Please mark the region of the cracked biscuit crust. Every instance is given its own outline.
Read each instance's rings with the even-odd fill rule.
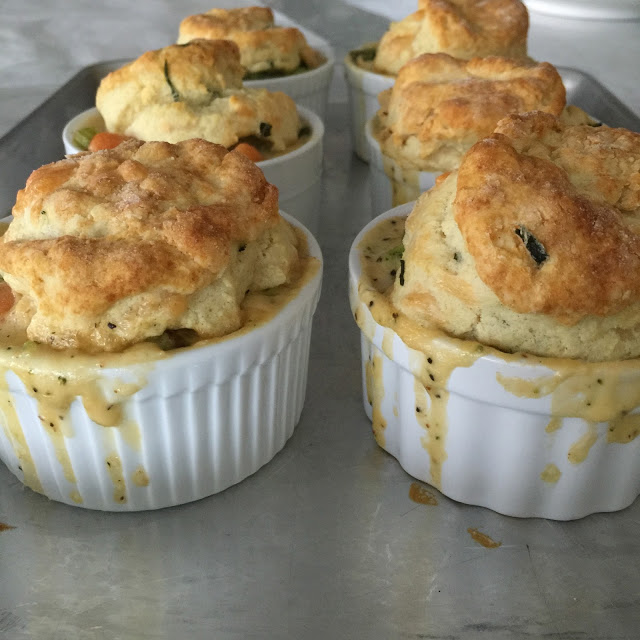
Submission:
[[[282,92],[242,88],[242,70],[237,46],[230,41],[216,40],[196,40],[184,45],[172,45],[159,50],[147,52],[134,61],[111,73],[102,80],[96,95],[96,105],[105,122],[107,130],[147,141],[164,141],[174,143],[196,137],[220,144],[228,148],[234,145],[242,138],[250,136],[264,137],[265,130],[274,151],[283,151],[297,140],[301,124],[294,101]]]
[[[396,75],[405,63],[421,54],[428,53],[446,53],[457,58],[465,59],[495,55],[516,58],[525,58],[527,54],[528,13],[524,4],[518,0],[419,0],[419,10],[400,21],[392,24],[379,43],[374,63],[374,69],[381,73]]]
[[[14,220],[3,237],[0,258],[0,271],[22,304],[28,301],[31,309],[27,331],[28,338],[60,348],[78,348],[88,351],[116,351],[169,329],[192,328],[202,337],[222,336],[242,326],[241,302],[247,290],[259,282],[262,289],[285,283],[297,258],[296,237],[279,215],[277,189],[266,181],[261,171],[243,156],[202,140],[191,140],[178,144],[130,141],[112,150],[76,155],[36,170],[19,193],[13,210]]]
[[[548,63],[535,63],[498,57],[476,58],[467,61],[454,58],[446,54],[425,54],[408,63],[400,72],[394,87],[380,94],[381,109],[378,114],[379,136],[384,154],[396,159],[405,167],[428,171],[451,170],[457,166],[462,155],[473,143],[493,132],[498,121],[510,113],[530,111],[536,109],[559,115],[565,106],[566,93],[562,80],[556,69]]]
[[[606,127],[568,126],[549,114],[531,113],[508,117],[499,123],[497,133],[475,144],[464,157],[458,171],[443,178],[437,186],[420,198],[407,222],[404,286],[394,288],[396,306],[421,323],[434,323],[453,335],[473,339],[509,352],[523,351],[538,355],[598,360],[613,360],[640,356],[640,134]]]
[[[235,42],[240,49],[241,63],[250,74],[269,71],[293,72],[302,64],[311,70],[324,62],[324,57],[309,46],[302,32],[296,28],[275,26],[272,10],[266,7],[248,7],[233,9],[213,9],[205,13],[186,17],[180,24],[178,43],[185,43],[197,38],[216,39],[226,39]]]

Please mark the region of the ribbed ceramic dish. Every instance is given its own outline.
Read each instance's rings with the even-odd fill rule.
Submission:
[[[192,502],[223,490],[254,473],[283,448],[299,420],[305,397],[312,319],[320,294],[322,271],[321,263],[316,273],[275,317],[258,328],[218,342],[169,352],[164,359],[117,367],[95,368],[95,376],[107,401],[114,397],[115,389],[129,382],[141,387],[122,400],[123,419],[117,426],[104,427],[91,420],[79,397],[72,402],[67,427],[54,434],[41,423],[37,402],[14,373],[9,371],[0,391],[0,458],[19,479],[55,501],[97,510],[130,511],[154,509]],[[321,252],[313,236],[298,223],[288,218],[306,234],[310,254],[321,262]],[[11,420],[12,402],[19,424]]]
[[[262,170],[267,180],[278,187],[280,208],[298,220],[313,233],[317,231],[319,223],[321,194],[324,127],[323,123],[317,114],[305,107],[297,106],[301,120],[311,128],[311,136],[303,145],[286,154],[256,163]],[[94,127],[99,131],[104,129],[104,122],[96,108],[91,108],[72,118],[64,127],[62,137],[66,154],[73,154],[82,151],[73,142],[74,132],[84,127]]]
[[[445,495],[459,502],[486,507],[509,516],[571,520],[594,513],[620,510],[631,504],[640,493],[640,437],[635,426],[611,439],[609,422],[588,422],[579,417],[552,415],[552,393],[529,398],[508,390],[510,380],[515,387],[541,387],[558,373],[557,361],[542,358],[530,363],[525,355],[507,356],[484,346],[484,355],[474,358],[471,365],[455,367],[442,389],[436,381],[427,391],[423,382],[428,355],[408,347],[393,330],[377,323],[358,291],[362,271],[359,247],[366,233],[386,217],[409,215],[412,205],[404,205],[379,216],[363,229],[353,243],[349,258],[351,307],[361,328],[362,366],[364,405],[381,447],[393,455],[410,475],[436,487]],[[618,381],[628,390],[640,386],[640,360],[625,362]],[[442,334],[433,344],[433,353],[456,353],[463,343]],[[595,382],[600,375],[606,376],[611,363],[592,363],[579,372]],[[564,379],[568,386],[581,379],[577,376]],[[445,402],[444,412],[435,406],[434,402]],[[445,424],[434,428],[441,415]]]
[[[369,162],[369,148],[365,134],[365,125],[377,112],[380,107],[378,100],[378,95],[381,91],[391,88],[395,81],[395,77],[389,76],[368,71],[355,64],[352,58],[352,51],[344,59],[344,72],[347,83],[351,118],[351,132],[354,149],[357,155],[365,162]]]
[[[428,190],[434,185],[439,172],[419,171],[402,167],[396,160],[384,154],[378,141],[373,133],[374,122],[377,116],[373,116],[365,125],[365,136],[367,145],[370,170],[371,209],[373,217],[395,207],[416,200],[422,192]]]

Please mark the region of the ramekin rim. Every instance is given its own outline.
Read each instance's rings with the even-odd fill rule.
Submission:
[[[500,365],[514,367],[521,367],[530,370],[535,367],[555,371],[554,364],[561,360],[568,360],[597,370],[599,366],[603,367],[616,363],[626,364],[631,368],[636,366],[640,372],[640,358],[632,358],[625,360],[599,361],[590,361],[578,359],[564,359],[560,357],[540,356],[522,352],[509,353],[478,341],[472,340],[488,352],[478,356],[477,361],[489,363],[494,366]],[[349,275],[350,287],[358,282],[361,275],[360,253],[358,248],[366,234],[373,228],[385,219],[396,216],[408,216],[417,201],[413,201],[390,209],[375,217],[364,226],[353,240],[349,253]],[[455,347],[458,343],[471,341],[447,335],[445,332],[441,332],[440,340]],[[391,328],[381,325],[374,320],[376,326],[391,330],[401,341],[401,337]],[[404,366],[403,363],[393,360],[400,366]]]
[[[251,87],[256,86],[252,83],[260,83],[260,88],[268,89],[270,83],[276,84],[282,82],[289,82],[292,84],[302,79],[307,80],[315,79],[316,76],[320,76],[330,70],[336,63],[335,53],[327,48],[311,47],[324,55],[326,59],[323,63],[312,69],[308,69],[300,73],[287,75],[270,78],[247,80],[243,79],[243,84]]]
[[[265,167],[271,167],[277,165],[308,152],[318,145],[324,138],[325,129],[322,120],[313,110],[296,103],[296,107],[300,116],[310,122],[312,132],[309,140],[299,147],[289,152],[273,158],[254,163],[260,168]],[[94,106],[78,113],[66,122],[62,132],[62,137],[65,148],[66,155],[72,155],[76,153],[82,153],[84,150],[78,148],[72,141],[72,128],[78,125],[72,124],[82,117],[86,118],[92,115],[100,115],[98,108]],[[72,153],[66,151],[66,145],[77,150]]]
[[[194,346],[182,349],[173,350],[158,358],[136,360],[131,363],[102,367],[97,364],[99,356],[108,354],[96,354],[96,367],[101,373],[106,375],[121,371],[131,371],[141,366],[152,364],[155,368],[162,367],[163,369],[178,368],[190,363],[194,364],[200,361],[217,356],[222,356],[229,352],[236,352],[242,350],[243,344],[256,340],[261,334],[274,329],[277,324],[286,322],[294,307],[303,305],[315,295],[321,288],[324,264],[322,252],[318,242],[315,237],[304,224],[284,211],[280,211],[280,216],[292,225],[302,231],[308,243],[309,256],[315,258],[319,263],[316,273],[303,285],[294,298],[290,300],[278,310],[276,314],[265,323],[245,333],[231,337],[223,337],[218,341],[208,344],[203,344],[198,347]],[[6,221],[8,217],[0,221]]]
[[[357,48],[348,51],[343,59],[343,63],[348,67],[351,72],[356,72],[366,77],[389,81],[390,80],[395,82],[397,76],[380,73],[362,68],[355,63],[352,58],[352,53],[358,50]]]

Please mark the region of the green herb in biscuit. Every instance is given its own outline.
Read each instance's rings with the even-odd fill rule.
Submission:
[[[540,266],[549,257],[544,247],[537,239],[534,235],[529,232],[524,226],[519,226],[514,230],[516,234],[523,242],[527,250],[536,263]]]
[[[181,96],[173,84],[170,78],[168,61],[165,59],[164,66],[164,73],[166,81],[169,86],[174,102],[177,102],[181,100]]]

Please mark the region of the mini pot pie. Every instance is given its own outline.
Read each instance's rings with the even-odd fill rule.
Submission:
[[[305,107],[297,106],[285,93],[242,87],[242,69],[236,44],[222,40],[197,40],[184,45],[173,45],[160,50],[148,52],[132,63],[110,74],[101,81],[96,100],[98,108],[85,111],[68,122],[62,133],[66,153],[76,153],[88,147],[92,150],[116,145],[128,137],[174,142],[191,138],[204,138],[242,152],[259,165],[268,180],[280,190],[280,207],[314,230],[319,223],[324,127],[319,117]]]
[[[366,406],[378,443],[397,457],[405,469],[458,501],[486,506],[509,515],[570,519],[626,507],[640,494],[640,359],[640,225],[640,134],[606,127],[570,126],[552,114],[536,112],[512,115],[499,122],[495,133],[471,146],[457,170],[445,175],[413,205],[404,205],[377,218],[355,240],[350,259],[352,308],[363,335],[363,372]]]
[[[407,62],[420,55],[430,53],[445,53],[460,59],[467,59],[490,56],[499,56],[523,60],[527,59],[528,12],[521,0],[419,0],[417,11],[398,22],[393,22],[378,44],[374,42],[350,52],[345,59],[345,72],[349,86],[353,113],[354,141],[357,154],[365,160],[369,159],[364,132],[365,123],[374,115],[378,108],[377,97],[380,92],[390,88],[400,70]]]
[[[202,138],[230,148],[249,137],[253,142],[276,152],[284,152],[288,147],[297,143],[302,127],[294,101],[283,93],[242,87],[243,68],[240,63],[239,52],[236,44],[222,40],[196,40],[183,45],[173,45],[157,50],[147,52],[134,61],[109,74],[101,81],[96,96],[96,105],[105,122],[107,131],[147,141],[156,140],[174,143],[196,137]]]
[[[499,120],[509,114],[539,110],[564,117],[566,94],[562,80],[555,67],[548,63],[536,63],[499,57],[474,58],[468,61],[454,58],[446,54],[425,54],[412,60],[402,68],[393,87],[379,95],[380,109],[367,128],[373,174],[372,187],[379,212],[393,206],[416,199],[420,193],[434,184],[436,174],[457,168],[463,154],[477,141],[491,133]],[[566,113],[567,120],[576,123],[594,123],[579,107],[572,106]]]
[[[291,433],[302,408],[311,322],[320,287],[319,251],[313,238],[298,224],[293,226],[279,215],[277,189],[266,181],[260,169],[242,155],[198,138],[178,143],[128,141],[111,150],[75,155],[35,171],[18,195],[0,253],[4,307],[2,315],[0,456],[14,473],[30,487],[54,499],[91,508],[122,511],[155,508],[202,498],[241,480],[271,458]],[[212,452],[194,450],[208,442],[218,442]],[[233,466],[220,460],[234,458]]]
[[[275,26],[273,11],[267,7],[254,6],[234,9],[221,9],[215,8],[205,13],[188,16],[180,23],[178,44],[183,44],[193,40],[202,38],[214,40],[221,39],[233,41],[240,50],[240,62],[245,69],[244,80],[251,80],[285,76],[316,68],[327,60],[322,54],[309,46],[303,33],[297,28]]]

